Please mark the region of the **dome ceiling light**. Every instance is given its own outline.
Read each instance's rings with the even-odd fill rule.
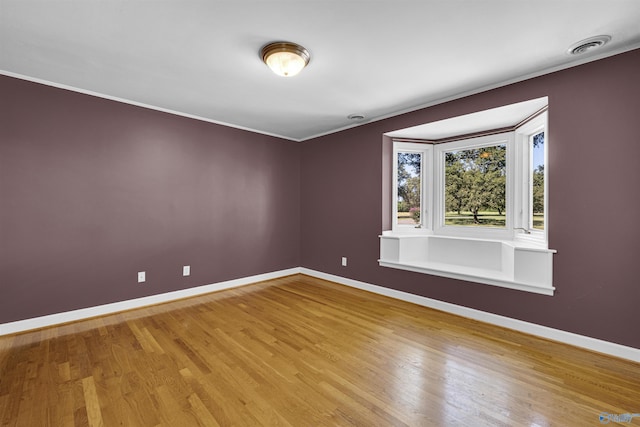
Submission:
[[[290,77],[297,74],[309,63],[310,57],[309,52],[303,47],[295,43],[279,41],[267,44],[262,48],[260,53],[263,61],[275,74],[286,77]]]

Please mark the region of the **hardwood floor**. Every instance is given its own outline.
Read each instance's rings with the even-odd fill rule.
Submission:
[[[12,336],[0,337],[0,426],[368,426],[598,426],[600,413],[618,415],[640,413],[640,364],[613,358],[305,276],[298,275],[199,297]],[[640,425],[640,416],[618,425]]]

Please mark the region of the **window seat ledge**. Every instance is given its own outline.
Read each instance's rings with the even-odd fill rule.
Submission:
[[[553,296],[555,287],[547,287],[531,284],[516,282],[506,274],[493,270],[466,267],[449,264],[430,262],[403,262],[380,259],[378,262],[380,266],[410,271],[444,277],[490,285]]]
[[[429,235],[418,236],[414,235],[396,235],[383,234],[380,238],[380,257],[378,261],[380,266],[451,278],[547,295],[553,295],[555,289],[552,284],[552,265],[554,250],[523,246],[507,241],[503,241]]]

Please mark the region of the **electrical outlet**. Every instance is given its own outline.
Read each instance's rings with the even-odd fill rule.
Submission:
[[[146,272],[144,271],[142,271],[137,273],[138,283],[140,283],[145,282],[146,278]]]
[[[189,276],[190,274],[190,266],[183,266],[183,276]]]
[[[342,257],[341,264],[343,266],[347,266],[347,257]]]

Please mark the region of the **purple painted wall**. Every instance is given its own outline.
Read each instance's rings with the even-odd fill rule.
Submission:
[[[387,287],[633,347],[640,348],[640,330],[637,326],[640,307],[640,227],[639,223],[640,201],[640,82],[640,49],[627,53],[363,126],[303,143],[301,156],[302,190],[301,204],[302,232],[302,266],[320,271]],[[381,135],[385,132],[535,98],[549,95],[549,215],[550,247],[558,251],[554,259],[554,284],[557,292],[552,297],[381,267],[377,265],[380,231],[390,228],[390,216],[382,211],[384,177],[383,158],[389,161],[390,144],[383,144]],[[340,267],[340,256],[348,256],[348,267]]]
[[[0,80],[0,323],[103,304],[300,266],[300,144],[1,76]],[[147,272],[146,284],[136,283],[137,270]],[[182,277],[182,265],[191,265],[192,276]]]

